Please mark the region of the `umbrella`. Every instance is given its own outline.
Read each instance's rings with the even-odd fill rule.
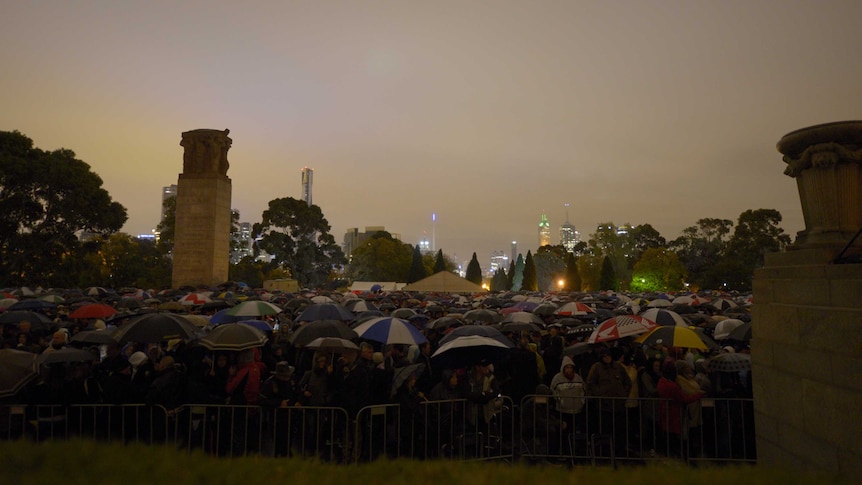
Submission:
[[[343,322],[336,320],[321,320],[303,324],[290,335],[288,339],[290,343],[297,347],[302,347],[307,345],[316,338],[323,337],[336,337],[350,340],[358,337],[357,333]]]
[[[211,316],[209,320],[211,324],[216,325],[227,323],[235,323],[243,320],[247,320],[254,319],[254,316],[234,316],[227,313],[229,308],[217,312]]]
[[[660,298],[650,301],[647,305],[648,307],[653,308],[663,308],[672,306],[672,302],[669,300]]]
[[[0,314],[0,324],[14,324],[16,325],[23,321],[27,321],[31,323],[31,331],[36,332],[46,332],[51,330],[54,324],[53,320],[41,313],[30,311],[7,311],[7,312]]]
[[[475,310],[470,310],[464,313],[464,320],[468,321],[478,321],[486,323],[495,323],[500,315],[496,312],[491,310],[485,309],[473,309]]]
[[[54,294],[48,294],[50,295],[45,295],[39,298],[39,299],[50,303],[57,304],[61,304],[65,302],[64,298],[62,296]]]
[[[313,296],[311,299],[312,303],[322,304],[325,303],[334,303],[334,301],[331,297],[324,295],[316,295],[318,296]]]
[[[28,299],[26,300],[21,300],[14,303],[7,308],[9,311],[24,310],[32,310],[51,309],[56,308],[56,304],[40,299]]]
[[[117,313],[117,310],[113,307],[109,305],[101,303],[93,303],[91,304],[83,305],[69,314],[69,318],[77,319],[96,318],[104,318]]]
[[[651,308],[642,313],[641,316],[662,326],[675,326],[689,327],[688,323],[677,313],[672,311],[655,308]]]
[[[501,322],[502,324],[513,323],[532,323],[538,325],[544,325],[544,321],[538,316],[532,313],[521,311],[511,313],[505,316]]]
[[[425,328],[432,329],[447,329],[453,326],[460,326],[465,323],[455,317],[447,316],[432,320]]]
[[[350,321],[354,319],[354,315],[342,305],[334,303],[323,303],[319,304],[312,304],[306,307],[295,320],[302,322],[302,321],[311,322],[321,320],[331,320]]]
[[[191,340],[196,336],[198,329],[182,316],[170,313],[151,313],[136,317],[121,327],[114,335],[119,344],[124,344],[129,342],[152,343],[175,339]]]
[[[596,325],[592,324],[581,324],[576,326],[569,329],[566,333],[567,335],[584,336],[591,335],[596,328]]]
[[[553,313],[557,315],[566,316],[585,315],[589,313],[595,313],[595,310],[587,304],[580,302],[569,302],[562,305]]]
[[[273,328],[268,322],[261,320],[245,320],[238,322],[242,324],[251,326],[258,330],[262,332],[272,332]]]
[[[670,302],[673,304],[680,304],[694,306],[706,303],[708,302],[696,295],[684,295],[675,298]]]
[[[112,292],[102,287],[89,287],[84,290],[83,294],[88,296],[101,297],[107,296]]]
[[[542,328],[534,323],[528,322],[508,322],[510,323],[505,323],[500,326],[500,331],[505,333],[512,332],[540,332]]]
[[[468,336],[481,336],[494,339],[510,348],[514,347],[514,346],[510,339],[507,337],[497,329],[491,326],[470,325],[456,328],[440,339],[439,344],[440,346],[457,338]]]
[[[349,309],[354,313],[362,313],[368,311],[379,311],[377,307],[370,303],[364,300],[359,299],[352,303]]]
[[[133,310],[141,308],[145,305],[140,299],[133,297],[125,297],[116,303],[116,309],[126,309]]]
[[[751,322],[745,322],[732,330],[728,336],[729,340],[730,339],[741,341],[750,341],[752,337]]]
[[[673,326],[662,327],[660,326],[636,339],[637,342],[649,345],[660,344],[669,347],[673,347],[692,348],[706,350],[708,349],[708,345],[696,331],[685,327]]]
[[[563,354],[565,356],[574,357],[588,352],[593,348],[593,344],[586,342],[579,342],[565,348],[564,347]]]
[[[2,298],[4,299],[0,299],[0,309],[7,309],[20,301],[14,298]]]
[[[116,343],[114,336],[117,327],[110,327],[102,330],[91,330],[79,332],[73,336],[70,341],[71,343],[75,343],[97,345],[103,345],[112,343]]]
[[[210,324],[209,320],[205,317],[201,315],[189,314],[181,314],[180,316],[188,321],[197,328],[202,329],[206,327]]]
[[[463,368],[483,361],[496,362],[505,359],[508,355],[510,350],[509,346],[493,338],[477,335],[471,335],[456,338],[440,346],[432,356],[432,363],[443,368]]]
[[[719,321],[714,328],[713,337],[717,340],[723,340],[729,338],[730,334],[738,327],[744,324],[743,320],[729,318]]]
[[[590,343],[596,343],[616,340],[625,337],[639,335],[648,331],[657,326],[657,324],[643,317],[630,315],[622,315],[606,320],[597,326],[586,341]]]
[[[398,390],[411,376],[415,375],[417,376],[423,372],[425,367],[425,363],[418,363],[395,369],[393,376],[391,391],[390,395],[394,397]]]
[[[547,302],[536,305],[532,310],[532,314],[533,313],[540,316],[549,316],[554,314],[558,308],[556,304]]]
[[[386,344],[403,344],[410,345],[423,343],[427,340],[415,327],[405,320],[391,317],[384,317],[382,318],[376,318],[362,323],[354,329],[359,337]]]
[[[38,375],[35,364],[34,365],[37,354],[13,349],[2,349],[0,352],[0,398],[8,397],[13,395],[22,389],[27,383]]]
[[[410,308],[399,308],[391,312],[390,316],[396,318],[407,319],[412,316],[416,315],[416,311]]]
[[[40,354],[35,361],[37,365],[61,363],[86,362],[98,360],[98,354],[85,350],[72,347],[65,347],[54,351]]]
[[[168,301],[170,302],[165,302],[158,305],[157,308],[160,311],[186,311],[186,307],[180,303],[176,301]]]
[[[247,300],[227,310],[226,309],[226,314],[233,316],[256,316],[275,315],[283,311],[281,308],[271,303],[260,300]]]
[[[732,300],[725,298],[719,298],[710,302],[709,305],[721,311],[725,311],[729,309],[737,307],[737,303]]]
[[[322,352],[339,354],[352,353],[358,353],[360,349],[356,344],[349,340],[337,337],[318,337],[304,346],[307,348]]]
[[[202,305],[211,301],[210,294],[193,292],[186,295],[179,299],[179,303],[189,306],[196,305]]]
[[[733,353],[723,353],[715,356],[707,360],[706,367],[707,371],[712,372],[726,372],[730,373],[743,371],[751,369],[751,358],[749,354]]]
[[[263,346],[266,342],[267,338],[265,334],[252,326],[239,323],[221,325],[217,327],[200,340],[200,344],[204,347],[211,350],[238,351],[250,349]]]

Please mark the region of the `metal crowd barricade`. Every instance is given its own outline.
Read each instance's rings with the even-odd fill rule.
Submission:
[[[723,462],[756,462],[753,405],[752,399],[703,399],[693,406],[670,406],[668,399],[650,398],[637,399],[585,397],[586,402],[580,413],[567,415],[556,410],[553,396],[531,395],[525,397],[520,406],[519,449],[521,458],[536,461],[554,460],[569,461],[573,464],[610,464],[614,466],[619,462],[640,462],[671,458],[692,462],[700,461]],[[679,426],[678,433],[668,427],[675,424]]]
[[[401,417],[401,408],[399,404],[381,404],[366,406],[358,411],[355,422],[353,445],[353,456],[355,461],[363,462],[372,461],[383,456],[392,458],[401,457],[406,443],[402,440]]]
[[[346,462],[350,460],[349,449],[350,445],[349,422],[345,409],[332,407],[297,407],[275,408],[248,406],[200,404],[189,404],[177,409],[175,415],[175,434],[173,438],[177,445],[188,450],[199,449],[214,456],[238,456],[254,453],[270,456],[295,456],[316,457],[327,461]]]
[[[132,442],[155,443],[164,443],[167,437],[167,413],[163,407],[138,404],[121,405],[109,404],[41,405],[21,405],[14,404],[0,406],[0,439],[6,440],[27,439],[36,441],[57,440],[66,440],[72,438],[81,438],[99,441],[128,443]]]

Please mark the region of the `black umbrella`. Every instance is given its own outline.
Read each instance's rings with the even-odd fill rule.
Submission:
[[[465,367],[485,361],[491,363],[500,361],[506,358],[511,350],[508,346],[493,338],[475,335],[456,338],[440,346],[432,356],[432,362],[435,366],[452,369]]]
[[[266,342],[267,338],[265,334],[253,326],[242,323],[231,323],[221,325],[217,327],[199,341],[203,347],[212,350],[239,351],[263,346]]]
[[[541,328],[534,323],[526,322],[508,322],[500,325],[500,331],[505,333],[512,332],[540,332]]]
[[[395,369],[394,371],[391,389],[391,396],[395,396],[399,388],[413,375],[419,376],[424,371],[425,365],[424,363],[419,363]]]
[[[460,337],[471,336],[481,336],[491,338],[511,348],[514,346],[510,339],[504,335],[496,328],[489,326],[469,325],[471,326],[463,326],[455,329],[443,337],[439,342],[440,346]]]
[[[45,364],[81,362],[88,362],[98,360],[99,356],[87,350],[70,347],[65,347],[58,350],[40,354],[36,360],[36,364],[40,365]]]
[[[77,343],[81,344],[98,345],[116,343],[114,336],[117,329],[114,327],[101,330],[92,330],[79,332],[72,337],[70,341],[73,344]]]
[[[56,304],[51,302],[39,299],[27,299],[16,302],[7,308],[8,311],[31,310],[51,309],[56,308]]]
[[[305,308],[296,319],[298,321],[312,322],[320,320],[328,320],[351,321],[354,319],[354,314],[341,305],[334,303],[321,303],[319,304],[312,304]]]
[[[750,341],[752,337],[751,322],[746,322],[732,330],[728,336],[729,339],[733,339],[739,341]]]
[[[425,328],[438,330],[441,329],[447,329],[453,326],[459,326],[464,325],[464,322],[456,318],[447,316],[432,320]]]
[[[44,314],[32,311],[25,311],[10,311],[0,314],[0,324],[12,324],[16,325],[23,321],[27,321],[31,323],[31,331],[38,333],[51,331],[54,326],[54,322]]]
[[[563,351],[563,355],[571,357],[577,356],[588,352],[591,350],[594,344],[586,342],[579,342],[565,348]]]
[[[304,347],[316,338],[323,337],[336,337],[350,340],[358,338],[358,334],[343,322],[336,320],[321,320],[308,323],[302,325],[291,334],[288,340],[296,347]]]
[[[12,396],[22,389],[27,383],[38,375],[35,364],[36,354],[12,349],[2,349],[0,352],[0,398]]]
[[[194,325],[180,315],[169,313],[151,313],[136,317],[120,328],[115,334],[115,338],[121,345],[129,342],[152,343],[175,339],[190,340],[196,337],[198,330]]]

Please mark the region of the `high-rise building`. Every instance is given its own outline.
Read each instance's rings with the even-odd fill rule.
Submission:
[[[302,200],[304,200],[308,206],[312,206],[312,195],[313,173],[313,169],[306,167],[302,168]]]
[[[252,224],[244,221],[239,224],[239,229],[238,233],[233,235],[232,238],[234,243],[231,252],[231,263],[235,264],[245,257],[253,254],[252,245]]]
[[[161,205],[161,217],[160,221],[164,221],[166,214],[165,201],[172,197],[177,197],[177,185],[173,184],[162,188]]]
[[[566,222],[560,226],[560,243],[568,252],[573,253],[575,245],[580,241],[580,234],[576,229],[574,225],[570,224],[568,214],[569,203],[565,203],[566,211]]]
[[[550,225],[545,213],[543,211],[541,218],[538,229],[539,243],[539,247],[551,244],[551,234]]]
[[[509,264],[508,262],[509,260],[504,251],[500,250],[491,253],[490,264],[489,269],[489,273],[492,277],[499,270],[508,270]]]
[[[509,261],[517,262],[518,252],[517,245],[517,241],[512,241],[511,246],[511,260]]]

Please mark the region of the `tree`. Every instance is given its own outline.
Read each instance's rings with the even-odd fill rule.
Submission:
[[[443,254],[442,249],[438,249],[433,269],[433,274],[443,271],[447,270],[447,265]]]
[[[681,236],[669,243],[668,248],[675,252],[687,270],[689,281],[694,288],[714,288],[714,270],[719,261],[723,258],[726,251],[728,238],[733,225],[732,221],[726,219],[708,218],[698,219],[697,225],[684,228]]]
[[[631,229],[624,237],[625,242],[624,245],[626,249],[626,258],[630,269],[633,268],[634,264],[639,261],[646,250],[653,248],[662,248],[667,246],[667,242],[661,234],[649,224],[641,224]]]
[[[554,251],[538,251],[532,258],[536,274],[537,287],[539,291],[548,291],[559,290],[558,281],[564,278],[566,266],[565,257],[570,254],[564,251],[561,254]],[[552,248],[555,246],[542,246]]]
[[[590,254],[585,254],[577,259],[578,273],[581,279],[581,291],[594,291],[602,289],[601,284],[601,270],[604,257],[600,255]]]
[[[262,287],[265,276],[271,269],[275,268],[275,264],[255,260],[254,256],[249,255],[241,259],[235,264],[230,265],[229,270],[229,279],[232,281],[243,282],[254,288]]]
[[[597,228],[596,233],[592,234],[588,244],[594,255],[608,257],[610,264],[612,264],[617,284],[622,280],[627,285],[630,275],[627,257],[630,241],[628,235],[632,232],[633,228],[627,224],[622,227],[626,230],[621,232],[613,222],[606,222],[600,224]]]
[[[394,238],[387,231],[378,231],[367,239],[353,251],[350,265],[348,269],[348,275],[351,280],[358,281],[407,281],[413,257],[413,247]]]
[[[495,272],[490,284],[490,290],[493,292],[497,292],[506,291],[508,288],[508,278],[505,270],[501,268]]]
[[[522,255],[518,254],[513,273],[511,289],[513,291],[521,291],[524,277],[524,260]]]
[[[603,290],[618,290],[618,280],[609,256],[605,256],[602,262],[600,278],[600,288]]]
[[[336,265],[346,264],[346,259],[330,232],[330,226],[317,205],[308,205],[302,200],[286,197],[270,201],[267,209],[262,213],[262,222],[254,225],[253,233],[260,238],[259,247],[274,257],[273,261],[289,270],[301,287],[322,287],[329,280]]]
[[[426,269],[423,263],[422,254],[418,244],[414,247],[411,265],[408,274],[407,283],[412,283],[423,279],[427,276]]]
[[[578,270],[577,259],[572,253],[568,253],[566,261],[565,280],[564,288],[573,291],[581,291],[581,279]]]
[[[173,249],[175,237],[176,215],[176,196],[171,196],[163,200],[162,205],[164,216],[157,226],[158,237],[157,248],[164,254],[171,254]]]
[[[513,290],[514,278],[516,270],[516,261],[511,259],[508,271],[506,272],[507,282],[506,290]]]
[[[34,147],[32,140],[19,132],[10,132],[0,132],[0,286],[18,286],[26,283],[33,284],[54,285],[67,276],[56,273],[65,258],[74,257],[81,246],[78,235],[84,233],[106,236],[118,232],[127,219],[126,208],[113,200],[103,187],[101,178],[90,170],[90,166],[76,157],[73,151],[64,148],[49,152]]]
[[[773,209],[746,210],[739,217],[733,234],[728,243],[727,250],[721,264],[725,269],[727,277],[733,276],[733,287],[727,289],[746,290],[751,289],[751,282],[755,268],[763,266],[765,253],[778,251],[792,242],[790,238],[779,225],[782,219],[780,212]]]
[[[538,283],[536,266],[533,258],[530,250],[528,250],[524,263],[523,277],[522,282],[521,289],[529,291],[538,291]]]
[[[683,289],[687,274],[684,266],[674,252],[664,248],[650,248],[645,251],[639,261],[635,265],[630,290],[638,292],[655,292],[678,291]]]
[[[482,283],[482,272],[481,267],[478,261],[476,253],[474,252],[470,261],[467,267],[465,279],[479,285],[483,284]]]

